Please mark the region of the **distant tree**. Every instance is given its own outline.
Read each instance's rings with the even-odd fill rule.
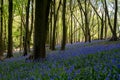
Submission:
[[[52,41],[52,45],[51,49],[54,50],[55,50],[56,39],[55,38],[56,30],[57,24],[56,26],[57,23],[59,10],[61,5],[61,0],[59,0],[59,2],[57,10],[56,9],[56,0],[53,1],[54,5],[53,3],[54,16],[54,21],[53,32],[52,36],[53,34]]]
[[[66,20],[66,15],[65,17],[66,13],[66,0],[63,0],[63,8],[62,15],[63,27],[63,31],[62,35],[63,33],[62,37],[61,50],[65,50],[66,41],[67,33]]]
[[[77,0],[80,11],[81,11],[85,14],[84,15],[85,20],[84,18],[85,22],[85,34],[84,32],[85,36],[85,42],[89,41],[90,43],[91,41],[90,27],[89,24],[90,24],[89,21],[89,16],[88,18],[89,11],[89,7],[88,9],[89,5],[89,4],[87,0],[84,1],[84,5],[85,5],[83,8],[81,1],[79,0]],[[84,8],[85,8],[85,9],[84,10]]]
[[[53,7],[52,9],[53,5],[51,2],[50,9],[50,19],[49,32],[49,41],[50,45],[49,49],[52,49],[52,44],[53,40],[52,42],[53,38],[52,40],[53,36],[52,34],[53,32],[53,19],[52,21],[53,17]]]
[[[28,49],[30,52],[30,47],[31,37],[33,32],[34,22],[34,0],[32,0],[31,3],[31,9],[32,7],[31,12],[31,22],[29,34],[28,39],[29,43],[28,44]]]
[[[116,34],[117,28],[117,19],[118,7],[118,0],[115,0],[115,8],[114,21],[114,29],[112,37],[112,38],[115,42],[118,38],[117,37],[117,32]]]
[[[104,27],[104,12],[103,11],[99,12],[103,15],[101,17],[97,10],[98,8],[96,10],[96,6],[95,8],[91,1],[89,1],[90,4],[93,9],[98,17],[101,21],[101,26],[100,37],[101,41],[103,39],[103,35],[104,31],[103,33]],[[97,3],[97,1],[95,2]],[[96,4],[96,5],[97,5],[98,4]],[[99,6],[98,5],[98,7],[99,7]],[[98,33],[99,33],[99,32],[98,31]]]
[[[85,0],[85,9],[84,13],[85,19],[85,25],[86,37],[86,43],[87,41],[91,42],[91,37],[90,30],[88,17],[88,11],[89,13],[88,8],[89,3],[88,5],[87,0]]]
[[[13,57],[13,51],[12,53],[13,45],[12,35],[12,31],[13,17],[13,0],[8,0],[9,4],[8,9],[9,7],[8,12],[9,12],[8,23],[8,47],[7,58]]]
[[[107,23],[107,15],[105,13],[105,25],[104,23],[105,27],[105,31],[104,29],[105,36],[104,34],[105,39],[107,39],[107,31],[108,33],[107,28],[108,30]]]
[[[4,15],[3,15],[3,25],[4,27],[3,27],[3,34],[5,34],[3,35],[3,49],[4,49],[4,51],[7,50],[7,43],[6,43],[7,42],[7,35],[6,35],[7,34],[7,21],[5,15],[6,15],[5,10],[3,10]],[[4,8],[3,8],[4,9]]]
[[[72,31],[73,27],[72,29],[73,25],[73,10],[72,5],[73,1],[71,0],[70,1],[70,6],[71,18],[71,26],[70,33],[71,31],[70,38],[70,42],[72,45],[73,41],[73,37],[72,33],[73,29]]]
[[[117,20],[118,6],[118,0],[115,0],[115,8],[114,21],[114,25],[112,26],[109,13],[108,9],[107,2],[108,1],[104,0],[103,4],[105,5],[105,12],[107,16],[109,26],[112,33],[112,38],[109,40],[114,41],[116,41],[118,39],[116,31],[117,27]]]
[[[104,27],[104,14],[102,13],[101,26],[101,30],[100,37],[101,41],[103,39],[103,35],[104,31],[103,33]]]
[[[25,8],[23,7],[26,7],[24,2],[22,1],[18,1],[17,4],[19,2],[20,3],[17,8],[18,13],[19,11],[20,21],[20,29],[19,27],[20,31],[20,40],[19,45],[20,51],[21,53],[22,49],[25,49],[22,47],[26,47],[24,46],[23,45],[23,35],[24,29],[26,25],[25,21],[24,12]],[[24,35],[25,37],[25,34]],[[25,52],[25,51],[24,50],[24,52]]]
[[[3,0],[0,0],[1,4],[0,5],[1,5],[0,10],[0,56],[3,56]]]
[[[49,9],[51,0],[35,0],[36,5],[35,8],[35,22],[34,31],[35,29],[34,34],[34,53],[33,51],[34,55],[34,58],[35,60],[44,59],[46,56],[45,44],[46,40],[48,25],[48,21]]]
[[[29,40],[28,41],[29,34],[28,36],[29,32],[29,12],[30,4],[30,0],[28,0],[26,8],[26,21],[25,32],[24,45],[24,56],[26,56],[28,52],[28,48]]]
[[[23,5],[20,7],[22,7],[21,10],[17,9],[19,10],[21,23],[20,24],[20,53],[22,51],[23,43],[23,23],[24,25],[23,16]]]

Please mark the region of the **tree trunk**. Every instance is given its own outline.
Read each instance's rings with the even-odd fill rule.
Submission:
[[[7,40],[7,34],[6,36],[7,32],[7,21],[4,17],[4,32],[3,30],[4,34],[3,40],[4,42],[3,41],[4,46],[3,47],[4,51],[7,50],[7,42],[6,44]]]
[[[50,6],[50,24],[49,31],[49,35],[50,47],[49,49],[52,49],[52,40],[53,34],[52,36],[53,28],[53,19],[52,21],[53,14],[52,7],[52,3]]]
[[[71,26],[70,33],[71,31],[70,41],[71,45],[73,42],[73,37],[72,33],[73,25],[73,17],[72,4],[72,0],[70,0],[70,6],[71,18]]]
[[[22,51],[22,47],[23,37],[23,26],[22,21],[22,17],[21,15],[21,19],[20,30],[20,53]]]
[[[61,50],[65,50],[66,40],[66,35],[67,37],[66,33],[67,34],[66,21],[65,22],[66,18],[65,20],[66,8],[66,0],[63,0],[63,8],[62,15],[63,27],[63,32],[62,41]]]
[[[24,54],[22,55],[26,56],[28,52],[28,47],[29,39],[28,41],[29,28],[29,12],[30,4],[30,0],[28,0],[27,6],[26,9],[26,21],[25,32],[24,41],[23,39],[24,43]]]
[[[33,3],[34,5],[34,0],[32,0],[31,7],[32,7],[31,18],[31,25],[28,38],[28,43],[29,41],[28,46],[28,50],[30,53],[30,47],[31,37],[33,32],[33,28],[34,16],[34,8]]]
[[[54,14],[53,13],[54,17],[54,22],[53,26],[54,24],[53,29],[53,35],[52,33],[53,36],[52,41],[52,45],[51,49],[54,50],[55,50],[55,46],[56,42],[55,38],[56,26],[57,19],[56,12],[55,7],[56,9],[56,2],[55,1],[57,0],[54,0],[53,4],[54,2],[53,6]]]
[[[116,32],[117,22],[117,16],[118,8],[118,4],[117,0],[115,0],[115,8],[114,21],[114,26],[112,26],[110,19],[110,18],[107,5],[107,1],[105,0],[104,0],[105,6],[105,12],[108,18],[108,22],[110,29],[112,33],[112,39],[111,37],[110,41],[116,41],[118,39],[117,36]]]
[[[114,21],[114,25],[113,30],[114,28],[113,34],[111,40],[116,41],[118,39],[117,36],[116,30],[117,28],[117,18],[118,6],[118,0],[115,0],[115,8]]]
[[[19,6],[18,9],[18,10],[20,14],[21,23],[20,24],[20,45],[19,43],[20,46],[20,50],[19,51],[21,54],[22,50],[23,46],[24,48],[23,43],[23,24],[24,26],[23,19],[23,5],[20,7],[22,8],[21,11]]]
[[[35,11],[35,24],[34,31],[35,29],[34,34],[34,53],[33,51],[34,55],[34,59],[36,60],[43,59],[46,57],[45,45],[46,39],[47,34],[46,34],[48,26],[46,23],[47,22],[48,23],[49,6],[51,1],[49,0],[34,0],[36,1],[35,4],[36,2]]]
[[[55,50],[55,46],[56,42],[55,37],[56,29],[56,25],[58,17],[58,15],[61,3],[61,0],[60,0],[59,5],[57,9],[57,12],[55,8],[56,8],[56,2],[55,1],[57,0],[54,0],[54,20],[53,33],[52,46],[52,50]]]
[[[8,23],[8,47],[7,58],[13,57],[13,51],[12,53],[13,45],[12,35],[12,31],[13,17],[13,10],[12,12],[13,8],[13,0],[8,0],[9,2],[9,7],[8,5],[9,10],[9,14]]]
[[[100,39],[102,40],[103,39],[103,35],[104,25],[104,17],[102,13],[101,25],[101,30]]]
[[[87,41],[91,42],[90,29],[89,28],[88,15],[87,4],[87,0],[85,0],[85,13],[84,11],[85,19],[85,25],[86,35]]]
[[[97,29],[98,33],[97,31],[98,35],[98,41],[100,38],[100,24],[98,16],[97,18],[98,30]]]
[[[1,0],[1,4],[0,5],[1,5],[0,10],[0,15],[1,13],[0,18],[0,57],[3,56],[3,50],[4,52],[3,47],[3,35],[2,37],[3,33],[3,0]]]
[[[104,31],[105,35],[105,39],[107,39],[107,27],[108,29],[107,24],[107,17],[105,13],[105,33]]]
[[[76,31],[73,35],[74,39],[74,44],[76,41],[76,37],[75,39],[76,35]],[[76,23],[75,18],[73,22],[74,22],[74,32],[76,28]]]
[[[84,4],[85,2],[84,6],[85,4],[85,9],[83,9],[82,5],[80,1],[81,0],[77,0],[77,1],[79,5],[79,9],[84,13],[85,21],[85,42],[89,41],[90,43],[91,41],[91,37],[89,25],[88,18],[88,8],[87,10],[88,7],[87,0],[85,0]]]

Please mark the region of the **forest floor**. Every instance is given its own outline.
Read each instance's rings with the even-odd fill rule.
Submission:
[[[26,60],[24,59],[29,56],[24,57],[19,55],[22,55],[18,53],[13,55],[16,57],[8,59],[7,59],[3,61],[0,61],[0,80],[62,80],[60,79],[65,80],[120,80],[120,41],[110,42],[106,40],[96,40],[89,43],[79,42],[71,44],[67,44],[66,46],[66,50],[62,51],[60,50],[60,46],[58,45],[56,46],[56,50],[54,51],[49,50],[49,48],[47,48],[47,54],[46,61],[42,62],[38,62],[24,61]]]

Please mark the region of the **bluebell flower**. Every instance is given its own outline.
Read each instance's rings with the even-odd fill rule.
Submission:
[[[0,72],[0,78],[2,78],[2,74]]]
[[[44,63],[33,63],[31,62],[27,63],[23,60],[25,60],[25,57],[20,57],[16,58],[6,59],[5,62],[0,62],[0,73],[2,72],[3,75],[5,75],[9,74],[10,76],[13,75],[12,79],[16,78],[28,73],[28,79],[34,80],[37,78],[34,76],[42,75],[43,79],[45,75],[46,75],[52,79],[54,79],[58,78],[62,79],[62,76],[58,76],[61,75],[59,74],[66,75],[67,79],[68,79],[72,80],[77,74],[80,75],[83,73],[83,79],[84,77],[84,76],[88,77],[89,80],[89,76],[92,76],[92,72],[90,72],[89,68],[88,69],[84,69],[84,67],[91,67],[95,69],[94,70],[97,74],[94,76],[98,79],[100,79],[102,78],[100,74],[103,73],[105,73],[104,76],[106,76],[106,80],[109,80],[109,75],[113,75],[112,74],[111,72],[115,69],[111,66],[115,65],[119,69],[120,66],[119,65],[120,57],[119,59],[120,51],[111,52],[108,50],[115,49],[120,49],[120,44],[109,44],[109,46],[108,46],[101,44],[95,44],[97,45],[92,44],[92,43],[96,43],[101,41],[91,41],[93,42],[91,43],[80,43],[68,44],[66,46],[67,50],[63,51],[55,51],[50,53],[52,54],[47,54],[47,61]],[[73,66],[75,65],[80,65],[80,66],[77,71],[76,68]],[[88,59],[87,55],[89,55],[90,53],[90,58]],[[60,45],[57,46],[57,48],[60,49]],[[84,71],[80,71],[81,69],[82,67]],[[117,74],[115,73],[114,75],[116,76]],[[31,75],[35,75],[33,76],[31,78]],[[5,76],[3,77],[8,77],[6,76]],[[41,78],[41,76],[38,77]],[[108,75],[106,74],[109,73]],[[84,66],[81,66],[82,65]],[[3,66],[5,67],[2,67]],[[64,73],[66,74],[63,74]],[[85,75],[84,74],[85,72]],[[54,74],[56,75],[53,75]]]
[[[50,78],[50,80],[55,80],[52,78]]]
[[[75,75],[80,74],[80,69],[79,69],[75,71]]]
[[[118,68],[120,69],[120,64],[118,64],[117,67]]]
[[[108,78],[107,76],[105,80],[110,80],[109,76]]]
[[[35,80],[35,77],[33,76],[29,79],[31,80]]]

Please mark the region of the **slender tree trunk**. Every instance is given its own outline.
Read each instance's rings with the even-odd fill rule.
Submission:
[[[20,30],[20,53],[22,51],[22,47],[23,37],[23,26],[22,21],[22,17],[21,15],[21,19]]]
[[[102,40],[103,39],[103,35],[104,25],[104,15],[102,13],[101,25],[101,30],[100,39]]]
[[[66,8],[66,0],[63,0],[63,10],[62,15],[63,27],[63,37],[62,41],[61,50],[65,50],[66,40],[66,35],[67,37],[66,33],[67,34],[66,21],[65,22],[66,18],[65,20]]]
[[[81,40],[81,28],[79,31],[78,41],[80,42]]]
[[[88,15],[87,4],[87,0],[85,0],[85,13],[84,11],[85,19],[85,25],[86,35],[87,41],[91,42],[90,29],[89,28]]]
[[[12,53],[13,45],[12,35],[12,31],[13,17],[13,10],[12,12],[13,8],[13,0],[8,0],[9,2],[9,7],[8,5],[9,10],[8,12],[9,12],[8,25],[8,47],[7,58],[13,57],[13,51]]]
[[[50,20],[49,22],[50,18],[49,20],[50,9],[50,5],[52,0],[50,0],[47,2],[46,11],[46,15],[45,24],[46,22],[45,27],[46,28],[45,32],[46,30],[45,34],[46,36],[45,37],[45,41],[47,41],[47,37],[49,30],[49,24]]]
[[[73,37],[72,33],[73,25],[73,17],[72,4],[72,0],[70,0],[70,6],[71,18],[71,28],[70,33],[71,31],[70,41],[72,45],[73,42]]]
[[[76,28],[76,23],[75,18],[73,22],[74,22],[74,32]],[[74,37],[74,44],[76,41],[76,37],[75,39],[76,35],[76,31],[73,35]]]
[[[20,47],[20,51],[19,51],[21,54],[22,50],[23,46],[24,48],[23,43],[23,4],[22,6],[22,10],[20,12],[20,7],[18,7],[19,13],[21,13],[20,16],[21,20],[20,27],[20,45],[19,43]]]
[[[7,50],[7,44],[6,46],[7,42],[6,44],[7,40],[7,34],[6,36],[7,30],[7,21],[4,16],[3,21],[4,19],[4,39],[3,37],[4,41],[3,39],[4,43],[4,51]]]
[[[83,9],[82,5],[80,1],[81,0],[77,0],[77,1],[79,5],[79,9],[84,13],[85,21],[85,42],[89,41],[90,43],[91,41],[91,37],[89,25],[88,18],[88,8],[87,10],[88,7],[87,0],[85,0],[85,9]]]
[[[22,55],[26,56],[28,53],[28,47],[29,39],[28,41],[29,28],[29,12],[30,4],[30,0],[28,0],[27,6],[26,9],[26,21],[25,32],[24,41],[23,39],[24,43],[24,54]]]
[[[115,0],[115,8],[114,21],[114,25],[113,30],[114,28],[113,34],[111,40],[116,41],[118,39],[117,36],[116,30],[117,28],[117,19],[118,7],[118,0]]]
[[[55,37],[56,29],[56,25],[58,17],[58,15],[61,3],[61,0],[60,0],[59,5],[57,9],[57,12],[55,8],[56,8],[56,2],[55,1],[57,0],[54,0],[54,22],[53,33],[52,46],[52,50],[55,50],[55,46],[56,42]]]
[[[3,33],[3,0],[1,0],[1,4],[0,5],[1,5],[0,10],[0,15],[1,13],[0,18],[0,60],[2,55],[3,57],[3,50],[4,52],[3,47],[3,35],[2,37]]]
[[[118,8],[118,4],[117,0],[115,0],[115,8],[114,21],[114,26],[112,26],[110,19],[110,18],[107,5],[107,1],[105,0],[104,0],[105,6],[105,12],[108,18],[108,22],[110,29],[112,33],[112,39],[111,37],[110,41],[116,41],[118,39],[117,36],[116,32],[117,22],[117,16]]]
[[[98,41],[100,38],[100,27],[99,18],[97,17],[98,24],[97,22],[98,26]]]
[[[28,50],[30,53],[30,46],[31,38],[33,30],[33,26],[34,18],[34,5],[33,7],[34,3],[34,0],[32,0],[31,7],[32,7],[31,18],[31,27],[29,33],[28,41],[29,41],[28,46]]]
[[[105,39],[107,39],[107,17],[105,13],[105,33],[104,31],[105,35]]]
[[[56,21],[57,23],[56,16],[57,18],[56,13],[56,9],[55,11],[56,5],[56,0],[54,0],[53,8],[54,12],[54,22],[53,26],[54,24],[53,29],[53,33],[52,44],[52,48],[50,49],[55,50],[55,46],[56,42],[55,38],[56,26]]]
[[[83,17],[83,14],[81,8],[80,10],[82,22],[82,23],[81,27],[85,38],[86,32],[85,34],[85,29],[84,26],[85,28],[84,24],[83,19],[84,21]],[[83,40],[82,39],[82,41],[83,41]]]
[[[49,33],[50,45],[50,49],[52,49],[52,40],[53,34],[52,36],[53,28],[53,19],[52,21],[53,13],[52,9],[52,5],[51,3],[50,8],[51,6],[50,11],[51,9],[50,14],[50,24],[51,22],[49,29]]]

